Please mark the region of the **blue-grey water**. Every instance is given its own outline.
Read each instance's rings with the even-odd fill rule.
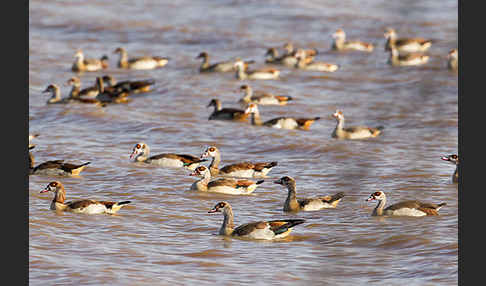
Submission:
[[[440,156],[458,152],[458,75],[446,69],[446,53],[458,45],[457,1],[317,1],[313,0],[293,1],[152,1],[31,1],[29,7],[29,133],[39,133],[33,153],[37,163],[58,158],[78,163],[88,161],[92,163],[76,178],[29,176],[29,282],[33,285],[251,285],[456,285],[458,280],[458,187],[450,181],[455,167],[441,160]],[[208,145],[217,145],[222,153],[222,165],[243,161],[279,161],[268,177],[251,196],[204,194],[188,190],[195,179],[187,170],[162,168],[130,162],[129,155],[134,144],[143,141],[149,145],[153,154],[172,152],[200,155]],[[119,80],[154,78],[156,83],[154,90],[128,103],[101,108],[84,104],[46,105],[48,95],[41,93],[51,82],[60,85],[63,97],[71,90],[65,83],[73,74],[70,69],[79,48],[91,59],[109,55],[110,69],[100,72],[85,73],[80,76],[83,86],[93,85],[96,76],[111,74]],[[265,67],[264,55],[268,47],[282,47],[288,41],[299,47],[316,48],[319,52],[316,60],[339,64],[341,68],[333,74],[298,70],[277,66],[281,71],[281,79],[276,81],[237,81],[233,73],[199,74],[198,53],[208,51],[213,62],[239,57],[257,62],[251,68]],[[238,107],[239,85],[249,83],[255,89],[290,95],[295,99],[287,106],[259,106],[263,120],[285,115],[321,117],[308,131],[291,131],[252,126],[248,123],[207,121],[212,109],[205,107],[212,98],[219,98],[226,107]],[[273,242],[245,241],[217,236],[223,215],[206,212],[222,199],[231,202],[237,225],[250,221],[294,217],[306,218],[307,222],[296,227],[287,239]],[[130,200],[134,202],[113,216],[61,214],[48,210],[52,194],[38,194],[52,180],[59,180],[65,185],[68,199]],[[433,39],[429,63],[420,67],[392,67],[387,64],[383,33],[386,27],[395,27],[399,36]],[[378,218],[370,216],[376,203],[364,201],[375,190],[382,190],[388,195],[388,204],[411,199],[447,204],[437,217],[411,218]],[[281,210],[288,191],[271,182],[285,175],[296,178],[298,198],[345,192],[345,196],[336,209],[288,215]],[[338,108],[344,111],[347,125],[385,125],[384,135],[370,140],[344,141],[330,138],[336,123],[330,115]],[[116,67],[117,56],[112,51],[123,46],[130,56],[153,55],[171,57],[168,65],[157,70],[141,71],[121,70]],[[375,43],[375,50],[371,54],[357,52],[331,53],[332,33],[341,27],[349,38]]]

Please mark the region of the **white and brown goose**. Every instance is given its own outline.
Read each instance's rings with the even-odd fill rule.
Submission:
[[[89,72],[98,71],[103,69],[107,67],[107,61],[106,56],[104,56],[100,59],[86,59],[84,56],[83,51],[80,49],[76,52],[75,57],[75,61],[72,66],[72,71],[75,72]]]
[[[372,216],[418,216],[437,215],[440,208],[446,205],[446,203],[433,204],[431,203],[426,203],[415,200],[405,201],[394,204],[385,208],[384,207],[386,203],[386,197],[383,191],[378,191],[371,194],[366,201],[371,201],[375,200],[379,202],[372,213]]]
[[[152,91],[152,87],[155,83],[155,79],[137,80],[128,80],[117,82],[113,76],[109,75],[106,75],[102,77],[103,82],[107,88],[111,89],[114,92],[125,92],[140,93]]]
[[[335,64],[322,62],[318,62],[314,61],[310,63],[306,63],[306,54],[305,50],[301,49],[298,49],[295,55],[297,59],[297,63],[296,63],[295,67],[299,69],[312,71],[333,72],[334,72],[339,69],[339,65]]]
[[[274,183],[286,186],[288,191],[288,195],[284,205],[283,211],[287,212],[310,211],[314,211],[323,209],[328,208],[336,208],[338,204],[344,196],[344,193],[340,192],[332,196],[328,195],[320,197],[310,198],[305,198],[297,199],[296,194],[296,182],[294,178],[288,176],[285,176],[274,182]]]
[[[271,93],[265,92],[254,93],[250,85],[245,84],[240,87],[240,90],[244,92],[244,96],[238,102],[246,107],[249,103],[253,103],[261,105],[287,105],[288,102],[293,99],[291,96],[279,95],[275,95]]]
[[[266,59],[265,58],[265,63],[283,65],[289,67],[295,67],[295,66],[297,62],[297,58],[295,57],[295,53],[281,55],[280,57],[277,48],[272,47],[268,49],[265,55]],[[312,56],[308,56],[305,60],[306,63],[310,63],[313,61],[314,57]]]
[[[216,204],[208,213],[222,212],[224,216],[223,223],[219,231],[219,235],[252,239],[263,240],[270,240],[284,238],[290,234],[294,226],[304,223],[305,219],[285,219],[265,221],[259,221],[247,223],[239,226],[235,228],[234,221],[234,216],[231,205],[227,202],[223,201]]]
[[[219,62],[211,64],[209,63],[210,57],[208,53],[206,52],[202,52],[195,58],[197,59],[202,58],[203,60],[199,69],[200,73],[213,72],[230,72],[235,71],[235,65],[234,67],[235,60],[231,60]],[[247,69],[249,64],[254,63],[254,61],[244,61],[244,66],[245,70]]]
[[[72,85],[72,88],[69,94],[70,98],[94,98],[99,94],[99,90],[96,84],[93,86],[88,87],[83,89],[81,89],[81,82],[79,77],[72,77],[65,83],[68,85]]]
[[[153,56],[148,56],[132,58],[128,58],[128,55],[125,49],[121,47],[115,49],[114,54],[118,53],[119,55],[118,67],[124,69],[148,70],[154,69],[165,66],[169,62],[169,58],[165,57]]]
[[[360,41],[359,40],[347,41],[345,32],[341,29],[337,29],[332,35],[333,39],[332,50],[341,51],[351,50],[368,52],[372,52],[374,48],[373,44]]]
[[[416,66],[423,65],[427,63],[429,59],[429,56],[421,53],[415,53],[399,54],[399,51],[394,47],[392,47],[390,52],[390,56],[388,62],[390,64],[393,66]]]
[[[234,66],[236,70],[236,78],[240,80],[244,80],[248,79],[253,80],[266,80],[279,79],[280,71],[276,69],[272,68],[267,68],[255,70],[251,70],[245,69],[245,63],[241,60],[240,59],[235,61]]]
[[[247,115],[244,110],[239,109],[235,108],[223,108],[222,105],[221,101],[218,99],[212,99],[208,105],[206,106],[209,107],[213,106],[214,110],[208,118],[208,120],[221,120],[242,121],[246,121],[248,117],[248,113]]]
[[[46,89],[41,93],[51,93],[51,97],[47,100],[47,104],[64,104],[69,103],[73,101],[71,97],[66,97],[62,98],[61,95],[60,87],[56,84],[51,84],[46,87]]]
[[[160,166],[165,167],[169,167],[178,168],[183,167],[190,170],[193,170],[200,165],[201,162],[208,161],[205,159],[201,159],[195,156],[184,154],[166,153],[155,155],[149,157],[150,153],[150,148],[145,142],[141,142],[134,145],[130,158],[137,162],[142,162],[146,163]]]
[[[257,105],[251,102],[246,109],[244,113],[251,114],[251,124],[257,126],[265,126],[274,128],[279,129],[288,129],[293,130],[291,129],[309,130],[312,124],[316,121],[320,119],[320,117],[308,118],[281,117],[279,117],[263,122],[262,123]]]
[[[217,175],[237,177],[254,178],[263,178],[278,164],[276,161],[270,162],[260,162],[256,163],[248,162],[244,162],[236,163],[224,166],[223,168],[219,169],[219,165],[221,161],[221,154],[219,150],[216,146],[209,146],[204,152],[201,156],[201,158],[205,158],[212,157],[212,160],[209,166],[210,171],[212,176],[217,176]]]
[[[203,178],[195,182],[191,186],[191,190],[196,190],[204,192],[208,192],[221,193],[235,195],[246,195],[250,194],[255,191],[258,186],[265,181],[263,180],[255,181],[244,179],[222,178],[211,181],[211,173],[207,167],[203,166],[199,166],[189,175],[202,177]]]
[[[382,126],[375,127],[359,126],[344,127],[344,123],[345,119],[342,111],[338,110],[332,115],[337,121],[337,125],[332,134],[332,138],[345,139],[359,139],[372,138],[376,137],[381,134],[384,127]]]
[[[117,213],[120,209],[132,201],[123,201],[119,202],[109,201],[99,201],[88,199],[78,200],[70,202],[65,202],[66,196],[66,192],[64,187],[61,182],[57,181],[52,181],[39,193],[54,192],[54,197],[51,203],[50,208],[51,210],[60,211],[66,211],[75,213],[94,214],[113,214]]]
[[[47,161],[35,166],[35,160],[33,154],[29,151],[29,171],[29,175],[62,176],[77,176],[84,170],[86,166],[90,164],[90,162],[86,162],[81,164],[65,163],[64,160],[53,160]],[[34,148],[34,146],[29,146],[29,150]]]
[[[441,157],[442,160],[449,162],[455,165],[456,167],[456,168],[452,176],[452,180],[454,183],[458,183],[459,181],[459,174],[458,170],[459,166],[459,158],[457,154],[452,154],[445,156]]]
[[[449,70],[457,71],[458,69],[458,50],[456,49],[451,49],[453,50],[449,51],[447,58],[447,66]]]
[[[384,36],[387,40],[385,46],[385,51],[391,51],[394,46],[398,52],[403,53],[425,52],[431,47],[432,41],[417,37],[415,38],[397,38],[397,34],[395,30],[391,28],[387,28],[385,31]]]

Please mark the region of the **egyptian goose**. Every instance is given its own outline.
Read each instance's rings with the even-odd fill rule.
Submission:
[[[33,154],[29,151],[29,175],[44,175],[49,176],[53,175],[70,176],[78,176],[90,162],[80,164],[64,163],[64,160],[55,160],[47,161],[36,166],[35,167],[35,162]],[[29,146],[29,150],[34,148],[34,146]]]
[[[221,100],[217,99],[212,99],[208,105],[206,106],[209,107],[213,106],[214,110],[212,113],[208,118],[208,120],[223,120],[242,121],[246,121],[249,114],[245,114],[244,110],[233,108],[222,108]]]
[[[208,213],[223,212],[224,218],[223,223],[219,231],[219,235],[245,238],[270,240],[283,238],[289,235],[294,226],[304,223],[305,219],[287,219],[264,221],[260,221],[247,223],[234,228],[234,217],[231,205],[227,202],[222,201],[216,204]]]
[[[415,53],[399,54],[398,50],[394,47],[392,47],[390,52],[390,56],[388,62],[390,64],[393,66],[417,66],[422,65],[427,63],[429,59],[429,56],[421,53]]]
[[[305,59],[306,57],[305,50],[299,49],[297,51],[295,55],[297,59],[297,63],[296,63],[295,67],[299,69],[314,71],[333,72],[334,72],[339,69],[339,65],[335,64],[328,63],[322,62],[316,62],[314,61],[310,63],[306,63]]]
[[[194,170],[201,162],[208,161],[205,159],[201,159],[197,157],[190,155],[185,154],[165,153],[152,156],[149,157],[150,149],[148,145],[143,142],[141,142],[134,145],[130,158],[137,162],[142,162],[157,165],[164,167],[182,167],[186,168],[190,170]]]
[[[69,97],[62,98],[61,96],[61,92],[59,86],[56,84],[51,84],[46,87],[46,89],[41,93],[51,93],[51,97],[47,100],[47,104],[63,104],[68,103],[72,101],[73,100]]]
[[[106,60],[105,58],[99,59],[85,59],[84,56],[83,52],[80,48],[76,53],[75,55],[75,59],[76,59],[72,66],[72,71],[75,72],[83,72],[85,71],[90,72],[102,70],[106,64]]]
[[[452,179],[453,183],[458,183],[459,181],[459,174],[458,170],[459,166],[459,159],[457,154],[452,154],[450,155],[441,157],[442,160],[447,161],[457,166],[452,176]]]
[[[269,48],[266,53],[265,55],[266,59],[265,58],[265,63],[276,64],[280,64],[289,67],[294,67],[297,62],[297,58],[292,54],[285,54],[281,56],[279,56],[278,50],[275,48]],[[306,58],[306,61],[310,63],[313,59],[313,57],[308,57],[310,58]]]
[[[209,54],[206,52],[202,52],[195,58],[198,59],[202,57],[203,61],[199,69],[200,73],[211,72],[230,72],[235,70],[234,63],[236,61],[225,61],[212,64],[209,64]],[[254,61],[245,61],[244,64],[245,71],[247,69],[249,64],[254,63]]]
[[[47,104],[65,104],[75,102],[90,104],[94,104],[98,106],[104,106],[101,102],[94,98],[84,98],[76,96],[72,97],[72,96],[61,98],[61,94],[59,86],[55,84],[51,84],[42,92],[46,93],[50,92],[52,94],[50,98],[48,99]]]
[[[424,203],[419,201],[413,200],[400,202],[392,205],[384,209],[386,202],[386,197],[383,191],[378,191],[373,193],[372,193],[366,201],[372,201],[377,199],[378,203],[372,213],[372,216],[381,216],[385,215],[390,216],[416,216],[437,215],[440,208],[446,205],[446,203],[435,204],[429,203]]]
[[[102,77],[104,84],[106,84],[106,87],[113,89],[115,91],[121,92],[123,91],[137,93],[148,92],[152,90],[152,85],[156,84],[154,79],[140,80],[132,81],[128,80],[120,82],[117,82],[113,76],[109,75],[106,75]]]
[[[219,165],[221,161],[221,154],[218,148],[214,146],[209,146],[201,156],[203,158],[212,157],[212,160],[209,166],[210,171],[212,176],[217,176],[217,175],[237,177],[254,178],[263,178],[279,163],[275,161],[271,162],[258,162],[260,163],[243,162],[227,165],[220,169],[219,170]]]
[[[211,181],[211,172],[206,166],[200,166],[195,168],[194,172],[189,175],[194,176],[198,176],[203,178],[191,184],[191,190],[196,190],[206,192],[222,193],[226,194],[239,195],[245,195],[250,194],[256,189],[258,185],[264,182],[264,180],[260,180],[256,182],[250,180],[244,179],[222,178]]]
[[[327,195],[327,196],[311,198],[299,199],[296,198],[296,183],[294,178],[288,176],[284,176],[278,180],[273,182],[287,187],[288,191],[288,195],[284,205],[283,211],[288,212],[309,211],[313,211],[320,210],[326,208],[335,208],[344,196],[344,193],[340,192],[332,196]]]
[[[304,50],[305,54],[306,63],[308,63],[312,62],[314,58],[318,53],[317,49],[301,49]],[[287,55],[297,56],[296,55],[297,50],[295,50],[293,44],[290,42],[286,43],[283,46],[287,53]]]
[[[94,98],[98,95],[99,91],[98,87],[96,85],[85,88],[81,90],[81,82],[79,78],[77,77],[72,77],[65,83],[68,85],[72,85],[72,88],[69,96],[72,98],[82,98],[80,97],[89,98]]]
[[[271,93],[264,92],[256,94],[255,95],[252,89],[249,85],[245,84],[240,87],[240,90],[244,92],[245,95],[238,102],[246,107],[249,103],[253,103],[263,105],[286,105],[289,101],[293,99],[291,96],[278,96]]]
[[[457,71],[458,69],[458,50],[456,49],[451,49],[453,50],[449,51],[447,58],[448,59],[447,64],[449,70],[452,70]]]
[[[151,56],[132,58],[129,59],[126,50],[120,47],[113,52],[120,54],[118,64],[119,68],[127,69],[148,70],[153,69],[167,65],[169,59],[166,57],[160,57],[156,56],[150,57]]]
[[[96,77],[96,85],[98,89],[98,94],[95,99],[104,104],[113,103],[129,103],[132,99],[128,97],[130,95],[129,91],[127,87],[123,87],[118,89],[111,87],[105,87],[104,82],[102,77]]]
[[[402,53],[423,52],[427,51],[431,47],[432,41],[421,38],[397,38],[397,35],[394,29],[390,28],[385,30],[384,36],[387,40],[385,46],[385,51],[391,51],[392,47],[396,47],[397,50]]]
[[[349,50],[354,50],[368,52],[372,52],[374,48],[373,44],[360,41],[357,40],[353,41],[346,41],[346,36],[345,32],[341,29],[337,29],[332,35],[332,36],[334,40],[332,46],[332,50],[342,51]]]
[[[251,124],[258,126],[265,126],[274,128],[279,129],[292,129],[309,130],[312,124],[316,121],[320,119],[320,117],[308,118],[279,117],[263,122],[262,123],[257,105],[251,102],[246,109],[244,113],[251,114]]]
[[[234,64],[234,66],[236,69],[236,78],[240,80],[250,79],[251,80],[259,79],[260,80],[265,80],[278,79],[280,74],[280,71],[276,69],[270,68],[263,69],[257,70],[245,70],[245,63],[241,60],[236,60]]]
[[[338,110],[332,115],[337,121],[337,125],[332,134],[332,138],[345,139],[362,139],[367,138],[376,137],[381,133],[384,128],[383,126],[374,127],[360,126],[344,127],[344,122],[345,120],[342,111]]]
[[[96,214],[100,214],[104,213],[109,214],[114,214],[118,212],[122,207],[130,203],[130,201],[115,202],[111,201],[99,201],[88,199],[79,200],[70,202],[65,202],[66,194],[64,187],[61,182],[57,181],[53,181],[48,184],[40,193],[50,192],[54,192],[54,197],[51,203],[50,208],[51,210],[60,211],[66,211],[75,213]]]
[[[40,135],[38,134],[29,134],[29,142],[28,146],[30,150],[31,149],[35,147],[35,144],[32,144],[30,143],[33,139],[38,137]]]

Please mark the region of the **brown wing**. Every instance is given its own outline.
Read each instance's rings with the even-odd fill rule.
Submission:
[[[239,109],[231,108],[223,108],[222,110],[213,112],[209,118],[209,120],[216,119],[224,119],[231,120],[239,116],[240,116],[244,115],[244,111]]]
[[[250,180],[238,180],[237,179],[236,184],[237,189],[238,187],[242,187],[246,188],[256,183]]]
[[[243,170],[252,169],[256,166],[252,163],[248,162],[239,162],[241,163],[230,164],[232,165],[227,165],[220,169],[220,172],[224,173],[228,173],[240,170]]]
[[[417,53],[411,53],[409,54],[403,54],[399,55],[399,59],[402,60],[411,60],[415,59],[420,58],[424,55],[423,54]]]
[[[290,219],[286,220],[277,220],[269,221],[268,224],[269,224],[271,229],[275,234],[276,235],[286,232],[291,228],[296,225],[304,223],[306,221],[303,219]]]
[[[412,201],[405,201],[394,204],[384,209],[387,210],[397,210],[403,208],[409,208],[418,209],[420,206],[420,202],[419,202],[415,200],[410,200]]]
[[[34,168],[34,172],[35,170],[48,169],[56,169],[54,168],[60,169],[64,161],[65,160],[50,160],[52,161],[47,161],[40,164]]]
[[[423,38],[400,38],[395,41],[395,45],[402,46],[400,45],[405,45],[416,42],[422,44],[429,42],[431,41]]]
[[[262,221],[259,222],[252,222],[245,224],[241,225],[234,229],[232,235],[237,236],[244,236],[249,234],[256,229],[263,229],[267,227],[269,223]]]
[[[64,163],[59,167],[63,170],[67,172],[72,173],[74,169],[75,170],[82,167],[87,165],[91,163],[89,162],[85,162],[87,163],[80,164]]]
[[[298,202],[300,206],[300,208],[303,208],[313,200],[314,199],[307,198],[303,198],[305,199],[298,199]]]
[[[308,130],[310,127],[315,121],[320,119],[320,117],[316,117],[314,118],[300,118],[296,119],[297,124],[298,124],[301,129]]]
[[[277,162],[269,162],[271,163],[265,162],[261,162],[263,163],[256,163],[252,164],[254,165],[253,169],[257,171],[261,171],[266,168],[271,168],[277,165]]]
[[[269,125],[271,126],[277,124],[278,122],[279,121],[283,119],[286,119],[286,117],[276,117],[278,118],[274,118],[265,122],[264,121],[264,125]]]
[[[94,200],[84,199],[86,200],[82,200],[71,202],[70,202],[67,204],[68,208],[74,209],[83,208],[84,208],[92,204],[96,204],[98,202]]]
[[[219,179],[209,182],[208,184],[208,188],[219,186],[227,186],[235,188],[237,185],[237,181],[233,179],[229,178],[221,178],[223,179]]]

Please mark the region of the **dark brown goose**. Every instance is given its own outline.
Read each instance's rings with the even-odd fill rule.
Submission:
[[[184,154],[166,153],[155,155],[149,157],[150,149],[148,145],[144,142],[136,143],[129,158],[137,162],[142,162],[157,165],[164,167],[173,167],[178,168],[182,167],[186,168],[190,170],[194,170],[201,162],[208,161],[205,159],[201,159],[195,156]]]
[[[249,114],[245,114],[245,111],[240,109],[232,108],[222,108],[221,100],[217,99],[212,99],[208,105],[207,107],[209,107],[213,106],[214,110],[210,116],[209,116],[208,120],[223,120],[242,121],[246,121]]]

